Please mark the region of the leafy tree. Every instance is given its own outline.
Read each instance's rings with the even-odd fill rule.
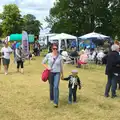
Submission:
[[[113,34],[113,38],[115,38],[115,36],[118,36],[119,40],[120,38],[120,23],[119,25],[120,21],[120,14],[119,16],[120,10],[120,1],[118,0],[111,0],[110,11],[111,9],[112,18],[112,22],[111,20],[112,24]]]
[[[72,34],[79,36],[86,33],[95,31],[98,32],[103,33],[110,36],[116,36],[114,35],[120,36],[120,25],[118,24],[120,21],[119,12],[120,14],[120,4],[119,0],[57,0],[55,3],[53,8],[51,8],[49,17],[46,18],[46,22],[47,21],[49,25],[48,27],[51,27],[51,32],[55,32],[57,33],[64,32]]]
[[[18,9],[17,5],[13,4],[8,4],[10,5],[5,5],[3,9],[3,12],[0,16],[1,20],[2,18],[2,24],[1,22],[2,26],[2,29],[4,36],[7,36],[13,33],[21,33],[22,29],[22,19],[20,14],[20,10]]]
[[[0,22],[0,38],[2,35],[2,26]]]
[[[36,17],[35,16],[31,14],[26,14],[28,15],[24,15],[23,19],[24,21],[24,25],[23,29],[25,30],[30,34],[32,34],[39,35],[40,29],[41,27],[42,29],[42,23],[41,25],[40,21],[36,20]]]

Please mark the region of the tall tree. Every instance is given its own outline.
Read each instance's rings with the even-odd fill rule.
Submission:
[[[28,15],[24,15],[23,19],[24,21],[24,25],[23,29],[25,30],[30,34],[32,34],[39,35],[40,29],[41,27],[42,29],[42,23],[41,25],[40,21],[36,20],[36,17],[35,16],[31,14],[26,14]]]
[[[111,4],[109,8],[111,11],[112,17],[112,21],[110,22],[112,22],[113,36],[115,39],[115,36],[119,36],[118,37],[120,41],[120,23],[119,25],[120,21],[120,1],[118,0],[111,0]]]
[[[4,36],[7,36],[11,34],[12,33],[21,33],[22,29],[22,20],[19,8],[18,9],[17,5],[13,4],[8,4],[10,5],[5,5],[3,9],[3,13],[0,15],[2,20],[2,24],[1,22],[2,26],[2,29]]]
[[[0,38],[2,35],[2,26],[0,22]]]
[[[120,11],[120,4],[119,0],[57,0],[55,3],[53,8],[51,8],[50,12],[50,16],[46,18],[46,20],[51,28],[51,32],[64,32],[76,35],[78,36],[86,33],[95,31],[98,32],[103,33],[110,36],[114,36],[117,33],[118,36],[120,26],[118,24],[120,21],[119,13]]]

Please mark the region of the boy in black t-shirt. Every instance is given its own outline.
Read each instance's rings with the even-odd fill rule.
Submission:
[[[77,70],[73,70],[72,72],[72,76],[71,74],[70,76],[66,78],[62,78],[62,80],[68,80],[69,82],[68,86],[69,90],[69,96],[68,101],[70,105],[72,102],[72,96],[73,98],[73,102],[76,103],[77,98],[76,94],[78,85],[80,90],[81,88],[81,84],[80,80],[78,76],[78,71]]]

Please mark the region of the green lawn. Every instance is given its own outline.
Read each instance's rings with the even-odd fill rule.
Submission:
[[[29,62],[25,62],[25,74],[23,75],[19,73],[16,73],[16,66],[13,64],[10,65],[11,69],[10,68],[10,73],[7,77],[3,73],[3,67],[1,72],[0,73],[0,120],[120,120],[120,97],[114,99],[108,98],[109,99],[104,98],[104,92],[106,81],[106,77],[104,74],[104,67],[102,67],[94,66],[94,69],[79,69],[79,75],[81,79],[82,83],[82,89],[77,91],[78,97],[78,103],[76,104],[68,105],[67,101],[68,95],[68,82],[64,81],[61,81],[60,86],[60,103],[59,108],[54,108],[52,104],[50,103],[49,102],[49,88],[48,83],[43,83],[40,79],[41,73],[43,69],[41,65],[41,58],[36,58],[36,60],[32,61],[30,65],[29,66]],[[70,65],[64,65],[64,68],[65,76],[69,75],[71,70],[75,68],[74,66]],[[118,95],[120,95],[120,93],[118,90]]]

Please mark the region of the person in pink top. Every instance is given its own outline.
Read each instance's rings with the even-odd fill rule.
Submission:
[[[80,59],[78,61],[78,66],[76,67],[80,68],[82,66],[80,65],[87,64],[88,59],[88,55],[86,54],[84,50],[82,50],[80,57]]]

